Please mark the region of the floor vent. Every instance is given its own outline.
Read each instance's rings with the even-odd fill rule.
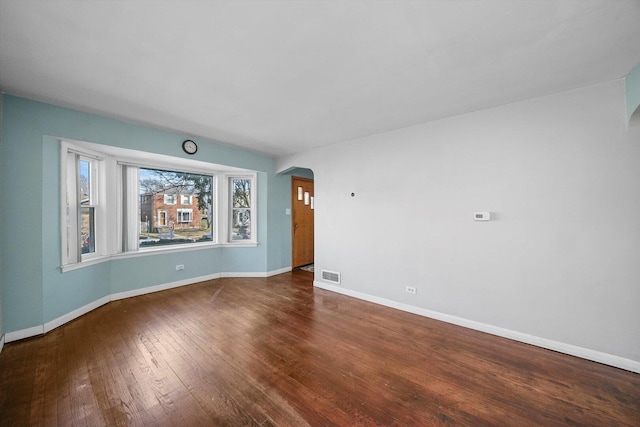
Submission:
[[[322,280],[335,283],[340,285],[340,274],[341,273],[324,270],[322,270]]]

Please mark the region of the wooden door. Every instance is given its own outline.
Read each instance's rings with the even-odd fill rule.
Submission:
[[[313,208],[314,183],[312,179],[296,177],[292,177],[292,198],[291,202],[292,210],[292,268],[303,266],[314,262],[314,212]],[[298,194],[301,194],[302,200],[299,200]]]

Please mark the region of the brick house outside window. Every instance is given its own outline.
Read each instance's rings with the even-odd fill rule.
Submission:
[[[207,220],[207,216],[198,209],[198,196],[190,194],[185,195],[179,194],[144,194],[140,196],[140,219],[143,231],[146,225],[147,232],[167,231],[162,229],[174,227],[175,229],[196,228],[208,228]]]

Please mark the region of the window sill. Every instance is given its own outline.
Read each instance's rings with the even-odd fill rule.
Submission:
[[[108,261],[154,255],[163,254],[220,248],[246,248],[259,246],[257,242],[245,243],[200,243],[178,246],[169,246],[153,248],[145,248],[134,252],[120,253],[111,255],[97,256],[78,263],[62,265],[60,268],[63,273],[98,264]]]
[[[229,242],[222,245],[220,246],[229,247],[257,247],[258,245],[258,243],[254,242],[245,242],[233,243]]]
[[[63,273],[98,264],[111,260],[111,256],[97,256],[83,261],[79,263],[68,264],[60,266],[62,273]]]

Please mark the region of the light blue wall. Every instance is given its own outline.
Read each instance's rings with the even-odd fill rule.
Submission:
[[[267,270],[272,271],[278,269],[280,265],[291,266],[291,216],[286,214],[286,209],[290,208],[290,177],[286,176],[278,175],[269,177],[275,185],[269,185],[269,195],[270,199],[276,201],[268,205],[269,226],[281,231],[276,234],[270,232],[268,243],[269,246]]]
[[[640,105],[640,62],[627,76],[625,80],[626,93],[627,109],[627,118],[629,122],[632,116],[636,111]]]
[[[43,324],[42,302],[43,292],[43,256],[42,214],[44,207],[42,198],[43,188],[43,156],[42,143],[43,139],[36,114],[32,115],[24,107],[26,102],[3,94],[2,155],[0,159],[2,163],[2,191],[3,195],[2,216],[5,220],[0,225],[3,236],[2,242],[3,270],[3,312],[5,333]],[[46,206],[50,213],[58,219],[57,203]],[[20,200],[16,205],[18,213],[11,212],[8,200]],[[13,217],[7,222],[7,214]]]
[[[107,295],[222,272],[266,272],[288,267],[290,263],[290,241],[281,238],[287,232],[288,218],[284,213],[289,188],[287,182],[273,173],[274,160],[270,157],[203,140],[197,140],[199,147],[197,160],[250,169],[258,171],[258,248],[214,248],[120,259],[64,273],[60,272],[60,198],[59,137],[186,158],[180,143],[189,136],[159,130],[3,94],[4,111],[1,160],[2,170],[0,190],[4,194],[3,200],[17,200],[16,204],[3,203],[0,213],[4,219],[11,215],[12,221],[1,221],[2,241],[3,283],[2,304],[5,332],[12,332],[44,324]],[[185,264],[185,271],[175,272],[175,264]]]

